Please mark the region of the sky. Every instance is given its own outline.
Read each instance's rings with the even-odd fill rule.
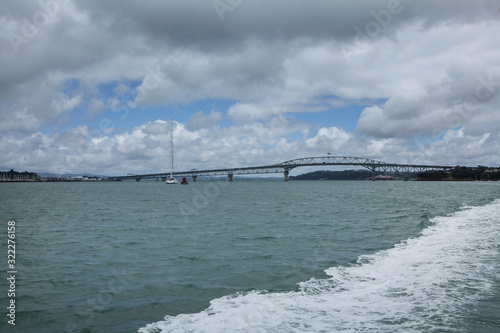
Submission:
[[[268,165],[296,158],[315,156],[355,156],[395,163],[478,166],[500,166],[500,1],[324,0],[167,0],[163,1],[33,0],[4,0],[0,7],[0,170],[117,175],[165,172],[170,170],[170,133],[173,126],[176,171],[185,170]]]

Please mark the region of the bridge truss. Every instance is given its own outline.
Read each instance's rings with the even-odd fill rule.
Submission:
[[[297,167],[314,166],[360,166],[372,171],[373,180],[376,172],[408,173],[429,171],[432,170],[448,170],[454,168],[451,166],[427,165],[403,164],[388,163],[360,157],[328,156],[316,157],[299,158],[271,165],[263,166],[235,168],[200,170],[195,170],[178,172],[174,172],[174,176],[183,177],[192,177],[194,181],[199,176],[216,176],[227,175],[229,180],[232,180],[233,175],[256,174],[281,173],[285,175],[285,180],[288,180],[289,171]],[[118,180],[125,179],[133,179],[164,178],[170,175],[170,173],[156,173],[154,174],[130,175],[126,176],[110,177],[110,179]]]

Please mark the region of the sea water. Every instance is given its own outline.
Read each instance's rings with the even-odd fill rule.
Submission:
[[[186,186],[166,185],[162,182],[0,183],[2,231],[3,274],[0,292],[4,313],[0,326],[2,332],[139,332],[143,333],[192,332],[500,332],[500,182],[306,181],[236,181],[230,182],[197,181]],[[16,222],[16,326],[8,324],[7,221]]]

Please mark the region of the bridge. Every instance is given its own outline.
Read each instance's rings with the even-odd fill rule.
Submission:
[[[360,157],[328,156],[322,157],[311,157],[295,159],[275,164],[262,166],[235,168],[199,170],[194,169],[189,171],[177,172],[173,172],[174,176],[183,177],[191,177],[195,182],[198,176],[216,176],[227,175],[229,181],[233,181],[233,175],[257,174],[280,173],[284,175],[284,180],[288,182],[290,170],[298,167],[315,166],[360,166],[372,171],[372,180],[375,180],[375,172],[391,172],[395,173],[414,172],[419,172],[435,170],[448,170],[455,167],[449,166],[425,165],[388,163]],[[132,175],[123,176],[110,177],[111,180],[117,180],[134,179],[138,181],[144,179],[164,178],[168,177],[171,173],[156,173],[152,174]]]

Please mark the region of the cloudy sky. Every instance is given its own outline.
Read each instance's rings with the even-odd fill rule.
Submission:
[[[193,0],[187,1],[7,0],[0,3],[0,170],[64,173],[92,173],[114,175],[168,171],[169,167],[170,118],[174,120],[176,170],[265,165],[301,157],[331,155],[366,157],[388,162],[457,165],[500,165],[500,1],[322,0]]]

